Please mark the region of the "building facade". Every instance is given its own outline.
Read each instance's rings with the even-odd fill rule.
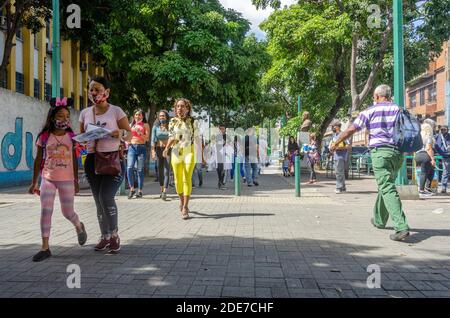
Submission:
[[[439,57],[430,62],[426,72],[409,82],[406,91],[406,108],[414,114],[422,118],[430,118],[436,121],[438,125],[448,124],[448,107],[450,107],[448,99],[449,91],[447,93],[449,77],[449,51],[448,42],[444,43],[442,52]]]
[[[6,83],[0,83],[0,87],[35,98],[39,100],[49,100],[52,96],[52,35],[52,21],[50,20],[42,30],[33,36],[30,29],[23,28],[17,32],[13,42],[16,46],[13,46],[7,70],[7,79]],[[104,71],[102,67],[97,66],[92,59],[92,56],[88,53],[80,51],[80,42],[69,40],[61,40],[61,68],[60,75],[61,80],[60,95],[74,98],[74,108],[78,110],[88,106],[88,95],[87,89],[89,76],[97,75],[104,75]],[[5,9],[0,14],[0,62],[3,58],[6,38],[5,18],[6,12]]]

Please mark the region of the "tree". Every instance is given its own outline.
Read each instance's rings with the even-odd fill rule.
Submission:
[[[6,83],[7,73],[7,67],[9,63],[12,49],[15,45],[13,41],[16,34],[23,26],[31,30],[34,35],[45,26],[45,22],[51,17],[51,5],[49,0],[16,0],[14,4],[12,5],[10,0],[0,0],[0,13],[4,10],[6,11],[6,18],[5,22],[6,38],[4,43],[3,52],[4,52],[2,61],[0,67],[0,83]]]
[[[370,1],[350,0],[322,1],[304,0],[283,10],[276,10],[262,26],[268,33],[269,51],[273,57],[273,65],[263,80],[267,87],[288,92],[291,97],[300,94],[304,97],[306,108],[311,111],[313,120],[321,123],[319,131],[323,134],[331,121],[340,111],[343,117],[370,103],[369,94],[377,84],[383,82],[392,82],[393,67],[392,46],[392,1],[384,1],[376,6],[370,5]],[[449,15],[450,0],[412,1],[404,1],[405,33],[406,79],[410,79],[422,72],[430,58],[440,52],[442,44],[450,32]],[[279,1],[255,0],[253,2],[259,9],[271,5],[279,9]]]

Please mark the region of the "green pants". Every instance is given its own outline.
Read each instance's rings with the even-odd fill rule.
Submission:
[[[396,150],[389,148],[380,148],[371,150],[371,156],[374,173],[378,187],[378,195],[374,209],[374,220],[376,225],[383,228],[386,224],[390,215],[396,232],[407,230],[409,229],[404,212],[403,213],[401,200],[395,185],[395,181],[397,177],[398,172],[402,165],[403,161],[403,154]]]

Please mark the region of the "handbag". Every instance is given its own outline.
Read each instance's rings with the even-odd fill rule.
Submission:
[[[97,145],[98,141],[96,139],[94,149],[95,153],[94,154],[95,174],[100,175],[118,175],[122,172],[120,160],[120,155],[119,150],[110,152],[101,152],[97,151]],[[93,111],[94,119],[94,125],[96,121],[95,114],[95,107],[92,107]]]

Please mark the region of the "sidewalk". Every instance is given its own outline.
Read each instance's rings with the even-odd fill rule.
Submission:
[[[74,230],[61,214],[58,200],[55,205],[50,242],[53,257],[41,263],[33,263],[30,258],[40,249],[39,210],[39,197],[22,194],[21,189],[13,189],[12,193],[0,192],[0,297],[267,297],[450,297],[450,196],[441,196],[425,201],[404,201],[404,207],[413,234],[406,243],[389,241],[391,230],[379,230],[371,227],[370,220],[377,191],[373,178],[350,180],[347,185],[348,194],[334,195],[334,181],[321,174],[317,185],[301,184],[302,198],[295,198],[294,178],[283,178],[277,168],[270,168],[259,178],[260,186],[250,188],[242,184],[242,197],[234,197],[234,185],[229,181],[228,190],[217,190],[217,173],[207,172],[204,187],[194,189],[191,205],[191,220],[181,220],[177,197],[171,187],[168,203],[159,199],[159,184],[149,179],[146,184],[143,199],[128,200],[125,196],[117,197],[122,251],[117,256],[93,251],[99,235],[99,231],[93,199],[89,191],[83,191],[76,199],[76,209],[88,232],[88,241],[85,247],[78,247]],[[67,268],[72,263],[81,267],[81,289],[70,289],[66,286]],[[381,271],[381,288],[369,289],[367,266],[377,264]]]

